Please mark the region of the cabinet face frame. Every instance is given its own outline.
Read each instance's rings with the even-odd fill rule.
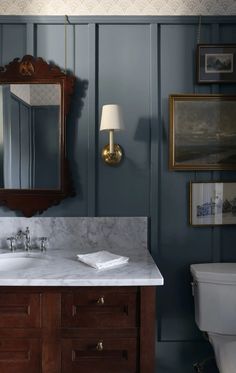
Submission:
[[[62,351],[63,340],[77,341],[78,337],[85,340],[89,338],[97,342],[101,336],[101,332],[104,336],[104,340],[113,340],[119,351],[119,341],[130,350],[132,354],[136,354],[130,362],[130,367],[134,365],[134,358],[137,363],[137,373],[154,373],[155,355],[155,320],[156,316],[155,311],[155,302],[156,288],[153,286],[141,286],[139,287],[2,287],[0,290],[0,296],[4,297],[7,294],[14,294],[17,304],[17,299],[21,300],[22,293],[27,294],[38,294],[40,298],[40,302],[39,311],[41,316],[39,325],[34,328],[0,328],[1,338],[7,338],[14,341],[17,338],[22,338],[26,341],[30,341],[32,338],[40,342],[34,354],[35,373],[63,373],[63,368],[67,363],[62,361],[63,354]],[[62,299],[66,294],[78,291],[78,289],[84,293],[98,291],[102,294],[107,288],[111,292],[117,292],[118,295],[124,293],[131,294],[136,292],[137,296],[136,310],[137,314],[137,325],[128,327],[108,327],[104,328],[96,327],[68,327],[62,326]],[[8,373],[6,365],[4,372]]]

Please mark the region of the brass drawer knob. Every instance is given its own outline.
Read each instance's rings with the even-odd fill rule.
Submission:
[[[104,348],[103,343],[104,342],[100,341],[97,343],[96,350],[99,351],[103,351]]]
[[[97,304],[102,305],[106,302],[105,301],[104,296],[102,296],[98,298],[97,303]]]

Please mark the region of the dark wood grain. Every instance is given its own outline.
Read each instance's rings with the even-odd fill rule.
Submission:
[[[40,295],[35,293],[29,294],[22,293],[20,296],[16,293],[12,293],[8,294],[5,294],[4,297],[0,297],[0,328],[31,328],[35,327],[36,328],[40,326],[41,314]]]
[[[95,332],[93,336],[89,337],[73,339],[62,339],[62,373],[78,373],[76,372],[85,373],[111,373],[137,373],[137,363],[136,359],[137,353],[137,340],[135,339],[123,337],[123,338],[116,337],[115,333],[110,335],[110,337],[104,337],[102,329]],[[102,343],[103,349],[100,351],[96,349],[99,342]]]
[[[0,372],[5,373],[28,373],[32,372],[37,373],[41,373],[41,346],[40,339],[15,338],[13,337],[8,339],[1,337],[0,342]]]
[[[156,287],[141,287],[140,292],[140,372],[145,373],[155,373],[155,337],[156,333],[155,324],[155,303]]]
[[[0,372],[9,373],[88,373],[154,373],[155,321],[155,287],[31,287],[1,287],[0,295]],[[104,303],[96,303],[103,296]],[[97,349],[98,343],[102,343],[102,349]]]
[[[68,293],[62,295],[62,323],[63,327],[93,327],[97,328],[110,327],[115,327],[118,325],[123,328],[126,327],[135,327],[137,322],[137,292],[136,288],[125,288],[117,290],[113,287],[104,289],[96,287],[88,289],[82,288],[76,291]],[[99,299],[104,299],[102,304]]]
[[[42,323],[42,373],[56,373],[61,372],[61,345],[60,336],[61,314],[61,293],[52,293],[45,291],[42,295],[42,308],[43,312]]]

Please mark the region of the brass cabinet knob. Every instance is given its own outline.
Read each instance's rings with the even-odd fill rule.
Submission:
[[[102,341],[99,341],[96,346],[96,350],[101,351],[103,351],[104,348],[103,343]]]
[[[102,305],[105,303],[105,300],[104,296],[102,296],[98,298],[97,303],[97,304]]]

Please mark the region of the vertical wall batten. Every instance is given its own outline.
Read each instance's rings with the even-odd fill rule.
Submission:
[[[88,141],[89,133],[88,129],[89,125],[89,91],[90,87],[89,82],[89,27],[85,24],[73,25],[74,31],[74,51],[73,62],[76,79],[75,88],[75,93],[72,98],[70,114],[69,127],[68,149],[70,152],[70,161],[73,165],[71,171],[75,189],[77,191],[77,195],[72,202],[73,209],[75,216],[87,216],[88,212],[88,175],[90,171],[88,161]]]
[[[96,138],[98,129],[97,118],[97,104],[96,100],[97,84],[97,76],[96,72],[97,66],[97,48],[98,48],[96,35],[97,31],[97,27],[95,23],[93,24],[89,24],[88,28],[89,32],[89,92],[88,91],[89,96],[88,100],[89,109],[88,113],[89,117],[88,128],[88,186],[87,184],[88,192],[88,200],[87,204],[88,216],[96,216],[96,179],[97,157],[97,142]]]
[[[212,232],[212,261],[215,262],[219,262],[221,258],[221,228],[219,227],[212,227],[211,234]],[[220,31],[219,24],[216,23],[211,25],[211,40],[212,44],[219,44],[220,40]],[[212,171],[212,181],[217,181],[221,180],[221,172],[219,171]],[[219,93],[220,89],[220,85],[218,84],[212,84],[211,87],[211,94],[215,94]]]
[[[151,24],[150,27],[150,115],[151,119],[150,152],[150,180],[149,178],[150,196],[149,209],[151,218],[150,245],[153,256],[157,257],[158,248],[154,246],[157,244],[158,230],[158,217],[159,211],[158,200],[159,190],[158,177],[159,173],[158,160],[158,153],[159,149],[158,142],[159,127],[158,106],[159,97],[158,92],[159,81],[158,70],[158,28],[157,24]]]
[[[3,66],[3,27],[4,26],[0,25],[0,66]]]

